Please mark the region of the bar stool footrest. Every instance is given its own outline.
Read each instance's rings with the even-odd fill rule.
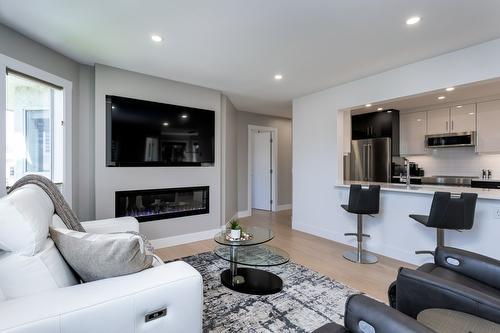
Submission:
[[[353,236],[357,237],[359,235],[356,233],[344,233],[344,236]],[[368,234],[364,234],[363,232],[362,236],[365,237],[369,238],[372,237]]]
[[[429,254],[433,256],[434,256],[435,252],[433,251],[426,250],[422,250],[420,251],[415,251],[415,254],[419,255],[420,254]]]

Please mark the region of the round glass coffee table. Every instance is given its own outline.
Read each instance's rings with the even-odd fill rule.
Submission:
[[[231,241],[226,239],[226,231],[222,231],[213,238],[219,244],[214,251],[217,256],[229,262],[230,267],[221,273],[221,281],[224,286],[236,291],[249,294],[264,295],[276,293],[282,290],[283,282],[281,278],[275,274],[258,268],[242,267],[238,267],[238,265],[261,267],[266,267],[275,266],[287,263],[289,259],[288,253],[278,248],[263,244],[275,238],[272,230],[258,227],[249,227],[244,229],[245,232],[252,235],[251,239],[243,241]]]

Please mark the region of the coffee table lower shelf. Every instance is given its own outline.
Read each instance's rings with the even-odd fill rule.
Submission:
[[[283,280],[278,276],[270,272],[259,269],[243,267],[238,267],[233,278],[230,268],[225,270],[221,273],[221,281],[224,286],[235,291],[248,294],[263,295],[273,294],[281,291],[283,287]]]

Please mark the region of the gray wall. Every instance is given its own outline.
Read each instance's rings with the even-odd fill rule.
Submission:
[[[249,209],[248,204],[248,125],[256,125],[260,126],[273,127],[278,129],[278,200],[278,205],[286,205],[292,203],[292,120],[290,119],[245,112],[237,112],[237,150],[238,172],[238,211],[245,211]]]
[[[5,26],[0,24],[0,53],[68,80],[73,83],[72,110],[73,127],[72,132],[73,199],[73,208],[81,220],[88,220],[112,215],[104,209],[96,215],[96,205],[102,198],[96,198],[96,183],[109,181],[104,176],[97,179],[94,171],[103,167],[96,161],[96,138],[101,138],[95,130],[96,120],[96,106],[101,107],[100,101],[104,91],[128,92],[124,95],[201,107],[208,107],[225,114],[218,119],[219,146],[221,151],[217,160],[217,166],[212,169],[217,175],[208,172],[209,181],[220,180],[217,184],[212,184],[217,193],[212,193],[213,202],[220,207],[212,211],[217,215],[210,218],[209,227],[216,227],[224,220],[231,218],[238,211],[247,210],[247,132],[248,124],[276,127],[279,133],[278,164],[278,204],[290,204],[292,188],[291,181],[291,120],[237,111],[228,99],[224,97],[217,91],[129,72],[107,68],[109,72],[122,73],[116,76],[128,82],[100,80],[100,86],[96,88],[95,67],[82,65],[65,56],[50,49]],[[195,223],[185,229],[181,227],[170,232],[161,231],[152,238],[164,237],[185,232],[199,231],[200,226]],[[157,82],[161,88],[149,95],[148,86],[156,86]],[[200,174],[192,180],[200,184],[204,182]],[[105,66],[97,66],[102,72],[107,70]],[[100,96],[94,95],[98,88]],[[182,174],[189,173],[186,167]],[[117,85],[115,89],[110,85]],[[132,177],[128,175],[122,178]]]
[[[17,60],[28,64],[72,82],[72,120],[73,124],[72,131],[72,145],[73,201],[73,207],[76,213],[80,216],[87,217],[93,216],[88,213],[89,206],[80,208],[80,195],[86,196],[90,193],[83,193],[80,189],[80,185],[83,181],[79,179],[81,169],[90,167],[85,158],[90,153],[86,151],[80,151],[79,141],[80,123],[80,117],[86,118],[90,112],[90,109],[80,109],[80,106],[85,106],[80,101],[79,86],[80,64],[48,48],[5,26],[0,23],[0,53]],[[84,191],[91,191],[89,187]],[[83,153],[83,157],[79,155]]]
[[[78,191],[78,215],[81,220],[95,220],[95,161],[94,163],[95,152],[94,148],[95,144],[95,136],[94,125],[95,121],[94,102],[94,83],[95,78],[94,67],[82,65],[80,65],[79,78],[79,92],[80,94],[79,107],[80,112],[78,122],[79,133],[78,138],[79,155],[78,162],[78,178],[79,182]]]
[[[223,159],[222,182],[223,192],[222,201],[224,206],[222,210],[224,214],[223,222],[228,222],[231,218],[235,216],[238,210],[237,175],[237,111],[232,103],[226,96],[222,96],[223,137],[222,144]]]
[[[124,190],[195,186],[210,186],[210,214],[183,217],[167,220],[162,220],[140,223],[140,229],[149,239],[158,239],[210,230],[219,228],[222,220],[221,207],[221,149],[215,149],[215,165],[210,167],[106,167],[106,130],[105,125],[106,121],[105,95],[115,95],[164,103],[168,103],[206,109],[215,111],[215,147],[221,147],[221,92],[205,88],[101,65],[95,65],[95,201],[96,217],[100,219],[113,217],[115,212],[114,197],[116,191]]]

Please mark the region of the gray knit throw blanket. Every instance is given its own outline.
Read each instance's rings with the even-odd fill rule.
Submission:
[[[55,184],[51,180],[39,175],[26,175],[17,181],[8,191],[9,193],[27,184],[33,184],[38,186],[44,190],[53,202],[56,214],[60,217],[63,222],[69,229],[82,232],[85,232],[77,217],[72,210]]]

